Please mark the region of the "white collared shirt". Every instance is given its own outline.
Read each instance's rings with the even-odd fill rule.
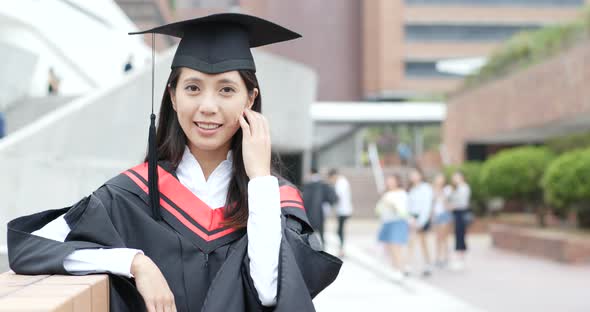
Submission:
[[[280,194],[277,178],[272,176],[252,178],[248,184],[248,194],[249,216],[247,223],[248,241],[248,255],[250,259],[250,274],[262,304],[269,307],[276,303],[279,253],[282,235],[281,224]],[[184,153],[176,172],[179,181],[188,189],[212,209],[224,207],[232,174],[232,151],[228,153],[226,160],[222,161],[206,180],[200,165],[186,146]],[[133,259],[141,250],[125,248],[116,248],[112,249],[88,249],[75,251],[66,257],[63,266],[69,273],[82,272],[107,272],[128,277],[133,277],[130,270]],[[31,234],[63,242],[71,230],[62,215],[39,230]]]

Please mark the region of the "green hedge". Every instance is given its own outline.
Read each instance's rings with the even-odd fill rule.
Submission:
[[[560,215],[565,215],[570,209],[574,209],[577,213],[580,226],[585,227],[590,227],[590,149],[584,149],[566,153],[554,160],[547,169],[542,179],[542,185],[544,192],[545,201],[558,211]]]
[[[449,166],[444,169],[444,173],[448,181],[451,181],[451,177],[454,172],[459,171],[463,173],[467,182],[470,186],[471,190],[471,197],[472,209],[476,215],[481,216],[485,214],[486,202],[487,197],[485,193],[485,187],[482,185],[480,177],[483,164],[482,162],[470,161],[458,166]]]
[[[488,195],[502,197],[506,199],[520,199],[532,203],[540,201],[542,192],[539,182],[547,166],[554,157],[553,153],[547,149],[542,147],[520,147],[499,152],[486,161],[481,172],[481,182]]]

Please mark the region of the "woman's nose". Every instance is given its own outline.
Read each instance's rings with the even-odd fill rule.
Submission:
[[[205,114],[213,114],[217,112],[218,110],[218,105],[213,95],[207,95],[203,97],[201,102],[199,106],[199,112]]]

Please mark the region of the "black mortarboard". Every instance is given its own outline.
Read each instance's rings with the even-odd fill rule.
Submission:
[[[129,33],[130,35],[152,33],[152,109],[148,143],[148,179],[150,202],[154,219],[160,220],[157,163],[157,154],[154,107],[154,80],[155,34],[162,34],[181,38],[180,42],[174,57],[171,67],[187,67],[205,73],[213,74],[236,70],[256,70],[250,48],[291,40],[301,37],[301,35],[269,21],[253,16],[235,13],[222,13],[173,23],[138,32]]]
[[[145,31],[130,33],[134,34],[157,33],[181,38],[180,42],[172,63],[172,67],[188,67],[203,72],[212,74],[235,70],[256,70],[250,49],[256,47],[294,39],[301,37],[300,35],[283,27],[266,20],[253,16],[234,13],[224,13],[211,15],[199,18],[177,22],[153,28]]]

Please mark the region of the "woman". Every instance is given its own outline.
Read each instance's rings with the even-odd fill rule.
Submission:
[[[435,262],[439,267],[443,267],[447,265],[449,257],[448,254],[448,237],[450,233],[451,222],[452,220],[452,215],[448,208],[448,197],[451,191],[446,184],[445,176],[443,174],[439,174],[434,178],[432,187],[433,189],[434,205],[433,212],[433,221],[436,237],[436,249]]]
[[[344,247],[345,226],[348,219],[352,216],[353,210],[352,200],[351,195],[350,184],[347,178],[339,173],[337,169],[334,168],[329,171],[328,176],[329,181],[333,185],[338,201],[334,205],[335,210],[338,221],[337,233],[339,238],[340,244],[339,255],[341,258],[345,256]]]
[[[408,209],[413,218],[412,223],[412,235],[410,241],[410,255],[413,256],[413,251],[416,239],[420,244],[424,263],[422,271],[422,276],[429,276],[431,273],[431,261],[430,254],[426,238],[426,236],[431,226],[431,219],[433,203],[433,198],[432,189],[429,183],[425,182],[422,173],[419,169],[415,168],[409,174],[411,185],[408,196]]]
[[[8,243],[10,268],[20,274],[85,274],[103,272],[111,274],[110,311],[256,311],[271,307],[276,311],[314,311],[312,298],[335,279],[341,266],[340,260],[318,250],[298,190],[279,177],[271,175],[271,149],[268,123],[261,113],[261,98],[250,48],[262,45],[294,39],[299,35],[268,21],[242,14],[219,14],[161,26],[145,32],[166,34],[182,38],[172,63],[172,69],[162,101],[157,133],[152,120],[147,161],[111,179],[91,195],[71,207],[46,211],[9,222]]]
[[[467,250],[466,239],[466,232],[470,215],[469,205],[470,201],[471,190],[469,186],[465,181],[464,175],[460,172],[455,172],[452,177],[452,180],[454,189],[451,194],[449,201],[449,204],[452,211],[455,227],[455,243],[456,259],[453,263],[451,268],[454,270],[464,270],[465,256]]]
[[[407,204],[407,193],[401,186],[400,180],[398,176],[393,175],[386,178],[387,190],[378,202],[376,208],[377,213],[380,217],[382,225],[381,229],[379,233],[378,240],[386,245],[391,257],[394,268],[401,272],[405,272],[405,261],[403,255],[408,242],[409,230]]]

